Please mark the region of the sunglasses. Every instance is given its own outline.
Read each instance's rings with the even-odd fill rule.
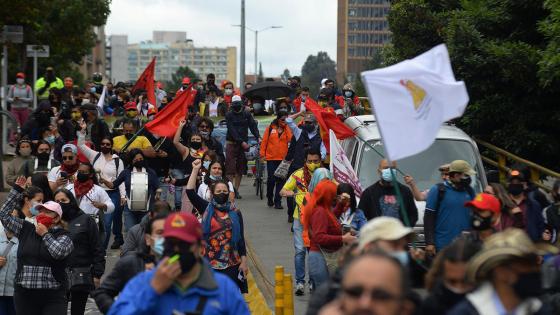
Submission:
[[[393,294],[383,289],[377,288],[371,290],[367,290],[361,286],[352,286],[354,287],[343,288],[343,292],[349,297],[356,299],[361,298],[364,294],[368,294],[372,301],[383,302],[388,302],[399,299],[399,296]]]
[[[72,160],[75,158],[72,156],[64,156],[63,155],[62,160],[66,161],[67,160]]]

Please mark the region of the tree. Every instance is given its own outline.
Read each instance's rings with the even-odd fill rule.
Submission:
[[[259,62],[259,67],[258,74],[256,79],[256,83],[264,82],[264,76],[262,68],[262,63]]]
[[[172,76],[172,81],[167,81],[165,84],[167,90],[172,91],[176,91],[180,89],[181,87],[183,78],[187,77],[191,79],[191,82],[196,79],[199,79],[199,76],[191,69],[187,66],[183,66],[185,67],[179,67],[174,75],[173,73]]]
[[[9,76],[14,77],[16,72],[25,71],[31,78],[32,66],[32,60],[25,55],[26,45],[33,44],[50,45],[50,58],[40,58],[41,67],[39,76],[46,66],[53,65],[58,76],[62,76],[67,73],[71,73],[76,64],[81,63],[83,56],[87,55],[95,44],[96,38],[94,27],[104,25],[110,13],[110,0],[77,0],[69,1],[65,0],[33,1],[13,0],[4,2],[0,9],[0,14],[3,20],[0,24],[9,25],[22,25],[24,29],[24,42],[20,44],[14,44],[9,46]]]
[[[328,56],[327,52],[318,52],[317,56],[309,55],[302,68],[301,72],[302,86],[306,86],[309,87],[311,95],[318,95],[320,86],[320,83],[323,78],[329,78],[334,79],[336,75],[336,63]]]
[[[286,68],[280,76],[281,80],[283,83],[287,83],[288,79],[292,77],[291,76],[289,69]]]
[[[526,158],[557,169],[557,158],[560,153],[560,112],[557,105],[560,94],[560,58],[558,54],[560,29],[560,1],[474,0],[470,1],[450,0],[397,0],[392,2],[392,9],[388,17],[393,37],[393,46],[384,55],[384,62],[391,63],[413,57],[442,42],[447,44],[456,77],[466,82],[470,98],[465,115],[457,122],[466,132]]]

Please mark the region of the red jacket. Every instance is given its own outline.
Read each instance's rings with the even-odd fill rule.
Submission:
[[[324,249],[332,251],[338,250],[343,245],[342,240],[342,228],[335,216],[330,210],[318,205],[312,212],[309,225],[310,227],[310,251],[320,252],[319,246]]]

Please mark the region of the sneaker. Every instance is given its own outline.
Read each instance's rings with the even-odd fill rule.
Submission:
[[[269,206],[267,207],[273,207],[274,205],[274,203],[272,199],[268,199],[267,205]]]
[[[124,242],[115,242],[117,241],[113,242],[113,243],[110,248],[113,249],[119,249]]]
[[[303,296],[304,294],[305,289],[305,285],[302,283],[297,283],[296,286],[295,295],[298,296]]]

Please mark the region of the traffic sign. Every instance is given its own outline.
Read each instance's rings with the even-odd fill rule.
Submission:
[[[28,57],[36,57],[40,58],[45,57],[49,57],[49,46],[47,45],[27,45],[26,48],[26,52]]]

